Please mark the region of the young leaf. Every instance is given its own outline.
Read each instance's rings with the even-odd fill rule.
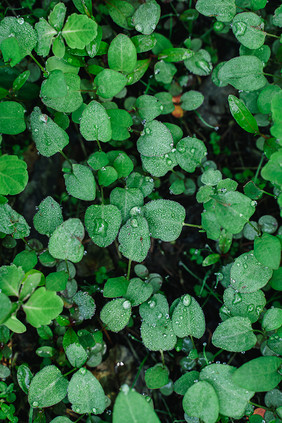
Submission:
[[[63,149],[69,142],[69,138],[66,132],[55,123],[51,118],[46,115],[41,113],[41,110],[36,106],[30,116],[30,120],[32,135],[39,153],[46,157],[50,157]]]
[[[50,365],[45,367],[36,374],[31,381],[29,391],[28,398],[29,404],[34,408],[38,408],[49,407],[58,403],[63,400],[67,393],[68,381],[62,375],[60,371],[55,365]]]
[[[280,357],[268,356],[256,358],[245,363],[234,372],[233,377],[233,381],[236,385],[241,387],[245,389],[251,390],[257,392],[262,392],[269,391],[273,389],[279,384],[282,379],[279,369],[281,368],[282,360]]]
[[[0,195],[14,195],[18,194],[23,191],[28,181],[27,164],[22,160],[18,159],[18,157],[14,155],[7,155],[5,154],[0,157]]]
[[[201,49],[195,53],[189,58],[184,61],[184,64],[187,69],[191,72],[196,75],[206,76],[210,74],[212,70],[212,66],[211,57],[208,51]]]
[[[13,332],[18,333],[22,333],[26,332],[27,329],[25,325],[19,320],[17,318],[15,315],[13,315],[9,318],[3,323],[5,327],[6,327],[12,331]]]
[[[172,319],[172,323],[174,332],[178,337],[183,338],[187,336],[192,336],[197,338],[201,338],[205,331],[205,320],[203,312],[200,306],[195,299],[188,294],[182,297],[173,312]]]
[[[136,49],[133,43],[130,38],[123,34],[118,34],[113,40],[110,45],[108,52],[108,62],[110,69],[127,73],[129,73],[133,71],[136,65],[137,61],[137,54]]]
[[[137,53],[141,53],[149,51],[155,46],[157,41],[154,35],[137,35],[133,37],[132,36],[131,40],[135,46]]]
[[[263,317],[262,324],[262,328],[267,331],[272,331],[278,329],[282,326],[282,310],[279,308],[274,307],[268,310],[267,310]]]
[[[231,268],[231,285],[233,289],[237,290],[241,293],[247,293],[254,292],[261,288],[265,286],[273,274],[271,268],[266,267],[259,262],[252,251],[247,253],[242,254],[236,259]]]
[[[143,95],[139,97],[138,97],[136,101],[136,106],[140,115],[140,117],[146,121],[146,122],[154,120],[154,119],[160,115],[163,109],[163,107],[161,103],[156,97],[148,95]]]
[[[254,133],[255,135],[259,131],[257,123],[255,119],[246,106],[245,106],[244,102],[233,95],[229,95],[228,98],[229,105],[231,113],[234,118],[241,128],[250,133]]]
[[[158,199],[160,200],[154,200],[148,203],[144,207],[144,215],[147,220],[149,227],[150,232],[152,237],[160,239],[163,241],[168,242],[176,240],[179,236],[182,230],[183,225],[185,217],[185,210],[183,206],[174,201],[166,200]]]
[[[24,238],[29,236],[30,232],[30,228],[27,223],[23,216],[22,216],[15,211],[7,204],[0,204],[0,231],[6,234],[11,234],[14,239],[19,239]]]
[[[38,207],[38,211],[35,215],[33,219],[33,223],[36,230],[41,234],[49,236],[53,233],[56,228],[63,223],[62,211],[60,206],[52,197],[48,196],[42,201]]]
[[[235,292],[237,291],[230,287],[225,289],[223,299],[224,299],[224,303],[233,316],[248,317],[252,323],[257,321],[266,303],[265,295],[261,290],[257,290],[251,293],[243,293]]]
[[[113,21],[118,25],[123,28],[128,29],[132,29],[132,26],[130,24],[130,19],[134,12],[135,12],[135,8],[132,4],[125,0],[110,0],[106,5],[109,11],[109,13]]]
[[[96,196],[96,183],[92,172],[89,167],[83,165],[77,164],[72,164],[72,173],[65,173],[64,176],[66,187],[68,194],[76,198],[86,201],[93,201]]]
[[[85,215],[85,226],[93,242],[100,247],[106,247],[112,243],[116,237],[118,233],[121,223],[121,214],[117,207],[113,205],[92,205],[87,208]]]
[[[37,23],[35,25],[35,31],[36,29],[38,39],[36,48],[35,49],[38,55],[45,57],[48,55],[54,38],[57,34],[57,31],[50,25],[48,23],[42,16]]]
[[[147,322],[143,321],[141,325],[141,332],[142,340],[146,348],[152,351],[164,350],[164,351],[173,349],[176,343],[176,336],[173,331],[172,324],[170,319],[166,319],[165,323],[150,325]]]
[[[33,376],[31,371],[27,365],[23,364],[22,364],[18,367],[17,372],[17,380],[20,387],[24,392],[26,394],[28,394],[28,392],[32,378]]]
[[[79,262],[83,258],[84,248],[81,242],[84,237],[84,228],[80,220],[76,218],[70,218],[55,229],[53,233],[50,238],[48,246],[49,251],[52,256],[58,259],[65,260],[69,260],[75,263]]]
[[[0,132],[4,134],[15,135],[25,131],[26,127],[24,116],[25,111],[23,106],[17,102],[11,101],[5,101],[0,103]]]
[[[49,273],[46,277],[46,289],[49,291],[63,291],[66,287],[68,279],[68,275],[65,271],[61,271],[57,272]]]
[[[84,49],[86,45],[90,43],[97,35],[97,26],[96,22],[85,15],[81,15],[74,13],[68,17],[66,21],[65,25],[62,31],[62,35],[64,38],[68,46],[73,49]]]
[[[174,382],[174,391],[179,395],[185,395],[185,394],[190,387],[199,380],[199,372],[197,371],[189,371],[181,376],[181,377]]]
[[[41,95],[42,101],[46,106],[54,109],[59,112],[71,113],[78,109],[82,105],[83,101],[80,89],[80,85],[81,81],[79,76],[73,73],[64,73],[64,78],[67,89],[65,92],[65,94],[55,98],[43,95],[45,88],[45,84],[46,86],[48,80],[43,81],[41,88]]]
[[[76,368],[80,368],[86,361],[88,357],[88,356],[85,350],[81,344],[77,343],[72,343],[66,348],[65,352],[68,359],[71,365]]]
[[[159,363],[154,366],[146,370],[145,375],[145,382],[148,388],[151,389],[158,389],[165,385],[169,382],[169,372],[167,367],[160,363]]]
[[[137,141],[137,148],[140,154],[149,157],[161,156],[171,151],[173,146],[173,141],[171,133],[167,127],[162,123],[156,120],[154,120],[145,124],[144,130],[141,135]]]
[[[191,90],[181,95],[181,105],[182,109],[189,111],[195,110],[201,106],[204,101],[204,97],[202,93],[198,92],[198,91]]]
[[[146,72],[150,64],[151,59],[149,58],[150,59],[138,60],[137,59],[137,63],[134,69],[131,73],[127,75],[127,81],[126,85],[132,85],[134,84],[142,78]]]
[[[107,298],[124,297],[126,293],[129,282],[124,276],[120,276],[122,277],[109,278],[104,285],[103,296]]]
[[[215,16],[219,22],[230,22],[236,13],[236,9],[235,0],[198,0],[196,4],[196,10],[205,16],[211,17]]]
[[[133,122],[131,117],[129,113],[124,110],[118,109],[110,109],[106,111],[110,119],[112,130],[112,139],[116,141],[122,141],[127,139],[130,138],[130,133],[128,129],[132,126]],[[118,153],[125,155],[124,151]]]
[[[50,13],[48,19],[50,25],[58,31],[61,31],[65,19],[66,11],[67,10],[65,4],[61,2],[60,2],[56,4],[53,9]]]
[[[189,388],[185,394],[183,400],[183,409],[187,415],[200,418],[202,422],[209,423],[215,423],[217,420],[219,412],[219,403],[218,398],[214,389],[210,383],[203,381],[199,381],[201,382],[196,383]]]
[[[153,292],[153,288],[151,284],[146,281],[143,281],[139,278],[132,278],[129,283],[127,290],[125,294],[125,298],[129,300],[132,306],[136,306],[139,305],[144,302],[151,296]]]
[[[91,295],[86,292],[82,291],[78,291],[73,297],[73,301],[78,307],[78,319],[81,320],[91,319],[95,313],[96,307],[96,305]]]
[[[154,69],[154,75],[157,82],[164,84],[169,84],[173,81],[173,76],[176,74],[177,70],[176,66],[171,63],[167,63],[163,61],[159,61],[155,64]]]
[[[106,111],[104,107],[99,103],[93,100],[87,106],[82,113],[81,117],[80,126],[80,131],[83,137],[88,141],[93,141],[98,140],[103,142],[107,142],[111,140],[112,135],[111,124]]]
[[[118,238],[119,244],[120,242],[119,248],[120,252],[127,258],[130,260],[138,262],[142,262],[146,257],[150,247],[150,240],[149,229],[147,221],[144,217],[136,215],[128,220],[121,228]]]
[[[119,209],[121,213],[122,221],[124,223],[129,219],[131,215],[130,211],[134,212],[141,213],[141,208],[144,204],[144,198],[142,193],[140,189],[136,188],[129,188],[125,189],[125,188],[116,187],[111,191],[110,198],[110,202]]]
[[[244,413],[248,403],[255,393],[250,390],[243,389],[235,384],[233,377],[236,368],[225,364],[212,364],[205,367],[200,373],[200,380],[208,382],[212,385],[217,395],[219,402],[219,411],[222,415],[237,419],[241,419]]]
[[[62,312],[63,308],[63,301],[55,292],[51,291],[46,291],[45,287],[41,287],[36,290],[29,299],[23,306],[26,316],[28,322],[35,327],[39,327],[42,325],[47,325]]]
[[[8,296],[1,292],[0,293],[0,302],[1,306],[0,313],[0,324],[4,323],[8,318],[10,315],[11,310],[12,308],[12,304]]]
[[[129,388],[129,385],[123,385],[120,392],[117,397],[114,405],[113,414],[113,423],[124,423],[125,421],[128,423],[144,423],[145,420],[148,423],[160,423],[160,421],[154,410],[151,406],[146,400],[146,398],[142,395]]]
[[[145,302],[139,307],[139,312],[142,320],[150,325],[154,326],[158,323],[166,323],[166,318],[169,314],[169,308],[167,300],[165,296],[161,294],[155,294],[149,301]]]
[[[110,330],[114,332],[118,332],[122,330],[127,324],[131,316],[131,305],[130,301],[129,301],[124,298],[119,298],[111,301],[106,304],[101,311],[100,317],[102,321],[106,326]]]
[[[132,22],[135,27],[136,31],[140,32],[147,35],[151,34],[156,28],[156,26],[160,18],[161,9],[158,3],[154,0],[148,0],[147,2],[140,5],[135,12],[132,18]]]
[[[213,334],[212,343],[218,348],[222,348],[228,351],[239,352],[245,351],[250,349],[257,343],[257,339],[252,330],[251,321],[246,317],[239,317],[235,316],[237,317],[232,317],[219,324]]]

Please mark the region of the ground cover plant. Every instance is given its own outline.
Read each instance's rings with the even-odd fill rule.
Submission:
[[[123,423],[231,422],[282,423],[282,392],[278,389],[282,378],[282,318],[281,301],[282,279],[281,254],[282,228],[279,224],[282,205],[282,37],[282,7],[280,1],[254,0],[181,0],[175,1],[97,0],[48,1],[25,0],[16,4],[5,1],[1,4],[0,41],[0,241],[0,421],[38,423],[104,422]]]

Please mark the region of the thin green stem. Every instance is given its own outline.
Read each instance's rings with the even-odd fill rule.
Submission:
[[[127,276],[127,280],[131,279],[130,278],[130,276],[131,268],[132,260],[129,260],[128,263]]]
[[[39,67],[46,77],[48,74],[48,73],[39,62],[30,52],[30,55],[29,55]]]
[[[165,363],[163,350],[160,350],[161,358],[163,366],[165,366]]]
[[[77,368],[75,368],[71,370],[63,375],[63,377],[65,377],[74,372],[75,371],[77,371]]]
[[[30,245],[28,241],[23,238],[21,238],[24,243],[32,250],[36,252],[38,250],[36,250]]]
[[[98,146],[100,152],[102,152],[102,148],[99,140],[97,138],[97,142]]]
[[[266,410],[270,410],[271,412],[271,409],[262,405],[260,405],[256,403],[249,401],[249,405],[250,404],[256,407],[265,409]]]
[[[103,206],[104,204],[104,195],[103,186],[100,186],[101,194],[101,200]]]
[[[213,360],[214,362],[214,359],[224,351],[224,349],[220,349],[220,350],[216,352],[213,356],[212,362]]]
[[[218,128],[213,126],[206,122],[202,116],[196,111],[194,111],[197,116],[202,122],[203,124],[212,129],[213,129],[217,130]]]
[[[262,155],[257,169],[253,182],[254,182],[255,185],[258,178],[259,173],[265,157],[263,153]]]
[[[183,223],[183,226],[192,227],[202,229],[202,226],[201,225],[197,225],[185,223]]]
[[[133,389],[138,379],[142,369],[145,363],[149,356],[149,353],[147,353],[147,355],[145,357],[142,361],[139,367],[136,375],[132,385],[131,388],[132,389]]]
[[[59,151],[60,153],[69,164],[72,170],[72,162],[70,160],[62,150]]]
[[[33,419],[33,407],[30,407],[29,416],[29,423],[32,423]]]
[[[266,35],[274,38],[280,39],[280,37],[276,35],[268,33],[264,31]]]
[[[227,363],[227,365],[230,365],[237,354],[237,352],[234,352],[231,357]]]
[[[197,279],[197,280],[202,282],[202,279],[195,274],[181,261],[179,262],[179,266],[181,266],[191,275],[196,279]]]
[[[83,417],[87,415],[85,414],[81,415],[74,423],[76,423],[80,421],[80,419],[81,421]]]

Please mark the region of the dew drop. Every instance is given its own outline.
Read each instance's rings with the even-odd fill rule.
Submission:
[[[33,407],[38,407],[39,403],[36,401],[35,400],[32,404]]]
[[[136,219],[132,218],[134,219],[131,219],[130,223],[132,227],[137,228],[138,227],[138,223]]]
[[[233,301],[232,300],[233,305],[240,303],[242,301],[242,297],[240,293],[235,293]]]
[[[233,28],[232,28],[234,31],[235,36],[240,36],[244,35],[247,29],[247,25],[243,22],[236,22],[233,26]]]
[[[247,307],[247,311],[250,312],[254,311],[254,307],[255,308],[253,304],[251,304]]]
[[[143,27],[139,24],[138,23],[135,27],[136,31],[141,32],[143,31]]]
[[[150,302],[148,303],[150,308],[153,309],[156,305],[156,303],[153,299],[152,301],[148,301]]]
[[[86,373],[86,369],[82,367],[80,370],[80,373],[83,375],[87,374]]]
[[[150,135],[152,131],[150,130],[152,129],[146,128],[145,131],[146,134],[149,135]]]
[[[188,294],[186,294],[183,298],[183,300],[182,301],[184,306],[186,307],[190,305],[192,300],[192,297]]]
[[[130,309],[131,305],[130,301],[126,300],[125,302],[124,300],[122,307],[123,305],[123,308],[127,310]]]

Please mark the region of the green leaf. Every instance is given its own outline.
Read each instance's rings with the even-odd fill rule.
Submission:
[[[128,423],[144,423],[145,420],[148,423],[160,423],[159,419],[151,405],[147,402],[146,398],[142,395],[129,388],[129,385],[123,385],[121,391],[118,395],[115,402],[113,412],[113,423],[124,423],[125,421]]]
[[[73,2],[75,6],[80,13],[88,15],[92,15],[92,1],[90,0],[73,0]]]
[[[175,308],[173,312],[172,319],[172,323],[174,332],[178,337],[183,338],[187,336],[192,336],[197,338],[201,338],[205,331],[205,318],[202,310],[200,306],[196,300],[188,294],[185,294],[180,300]]]
[[[157,351],[162,350],[164,351],[173,349],[176,343],[177,338],[173,331],[172,324],[170,319],[166,319],[165,323],[161,324],[157,324],[151,325],[144,321],[142,322],[141,327],[141,334],[143,343],[145,347],[152,351]]]
[[[199,372],[197,371],[190,371],[186,373],[185,373],[178,379],[174,382],[174,391],[179,395],[185,395],[186,391],[195,383],[198,382],[199,378]]]
[[[70,196],[71,195],[76,198],[86,201],[93,201],[96,196],[96,183],[92,172],[89,167],[83,165],[77,164],[72,164],[72,173],[65,173],[64,176],[66,186],[66,190]]]
[[[67,87],[67,90],[63,96],[53,98],[53,97],[44,96],[43,93],[45,89],[45,86],[48,80],[43,81],[41,88],[41,94],[42,102],[48,107],[50,107],[60,112],[70,113],[76,110],[80,107],[83,102],[82,96],[80,90],[80,77],[73,73],[64,73],[64,77],[65,83]]]
[[[67,393],[68,381],[62,375],[60,371],[55,365],[50,365],[45,367],[36,374],[31,381],[28,397],[29,404],[34,408],[38,408],[49,407],[58,403],[63,400]]]
[[[240,352],[248,350],[254,347],[257,341],[257,339],[252,330],[251,323],[250,319],[245,317],[237,317],[232,317],[219,324],[213,334],[212,343],[218,348],[222,348],[228,351],[236,352]]]
[[[150,300],[142,304],[139,308],[139,312],[142,320],[149,324],[149,325],[156,326],[156,324],[166,323],[166,319],[169,312],[169,308],[167,300],[165,296],[161,294],[155,294]]]
[[[280,166],[282,158],[282,149],[279,149],[279,150],[271,155],[269,160],[267,164],[263,167],[261,171],[261,175],[265,180],[270,181],[274,184],[278,184],[277,185],[282,187],[282,179],[281,166]]]
[[[52,420],[50,423],[72,423],[72,421],[66,417],[60,416],[57,417],[53,419]]]
[[[191,90],[181,95],[181,105],[182,109],[189,111],[195,110],[201,106],[204,101],[204,97],[202,93],[198,92],[198,91]]]
[[[218,77],[221,82],[225,84],[230,84],[235,88],[239,90],[248,91],[254,91],[264,87],[267,82],[266,78],[263,74],[263,62],[258,58],[254,56],[239,56],[232,59],[224,63],[224,65],[219,69],[218,73]]]
[[[26,394],[28,394],[28,392],[32,378],[33,376],[31,371],[27,365],[23,364],[22,364],[18,367],[17,372],[17,380],[20,387],[24,392]]]
[[[19,44],[16,38],[12,37],[11,38],[7,38],[2,41],[0,45],[0,47],[3,57],[4,62],[8,64],[12,67],[14,66],[21,61],[22,57],[20,50]],[[7,93],[4,92],[4,98]]]
[[[140,154],[149,157],[161,156],[168,153],[172,150],[173,145],[173,141],[171,133],[167,127],[162,123],[156,120],[154,120],[145,124],[144,130],[141,135],[137,141],[137,148]]]
[[[136,172],[132,172],[128,177],[126,181],[127,187],[130,188],[136,188],[140,189],[141,192],[144,197],[148,196],[153,190],[154,188],[154,180],[148,176],[141,175],[140,173]]]
[[[234,18],[232,24],[232,30],[235,36],[240,43],[246,47],[250,49],[257,49],[261,47],[264,43],[266,35],[263,31],[264,27],[264,23],[261,17],[254,13],[250,12],[244,12],[242,13],[238,13]]]
[[[41,281],[44,282],[44,276],[40,271],[33,269],[32,269],[27,272],[26,272],[25,276],[22,281],[22,285],[19,297],[20,301],[24,300],[30,296],[31,294],[37,287],[41,282]],[[37,263],[37,259],[36,257],[36,261]]]
[[[154,69],[154,75],[157,82],[164,84],[169,84],[173,81],[173,76],[176,74],[177,70],[176,66],[171,63],[167,63],[163,61],[159,61],[155,64]]]
[[[214,202],[214,209],[217,220],[218,223],[229,232],[233,234],[239,233],[243,228],[255,211],[255,204],[246,196],[238,192],[234,191],[230,191],[225,193],[216,195],[213,196]]]
[[[24,275],[22,268],[15,266],[17,265],[12,264],[9,266],[1,266],[0,269],[0,288],[3,293],[9,296],[18,296],[20,285]]]
[[[121,223],[121,214],[117,207],[113,205],[92,205],[87,208],[85,215],[85,226],[93,242],[100,247],[104,248],[111,244],[115,239],[118,233]]]
[[[18,75],[17,77],[13,82],[13,90],[15,91],[19,91],[27,81],[29,79],[30,75],[31,74],[29,70],[27,70]]]
[[[1,292],[0,295],[0,302],[1,306],[0,311],[0,324],[1,324],[7,320],[10,315],[10,313],[12,309],[12,304],[8,296]]]
[[[110,109],[106,111],[110,119],[112,130],[112,139],[116,141],[122,141],[127,139],[130,138],[130,133],[128,130],[131,126],[133,123],[132,119],[129,113],[124,110],[118,109]],[[122,154],[127,157],[126,153],[120,151],[119,154]],[[127,175],[124,176],[128,176],[128,173]],[[132,168],[133,170],[133,165]]]
[[[57,272],[49,273],[46,277],[46,289],[49,291],[63,291],[66,287],[68,279],[68,274],[64,271],[61,271]]]
[[[46,115],[41,113],[41,110],[36,106],[30,116],[30,121],[33,139],[40,154],[46,157],[50,157],[63,149],[69,142],[69,138],[66,132],[55,123],[51,118]]]
[[[51,236],[49,242],[48,247],[50,254],[54,257],[58,259],[65,260],[69,260],[74,263],[81,261],[84,253],[84,248],[81,242],[84,237],[84,228],[82,222],[77,218],[70,218],[57,227]]]
[[[81,320],[91,319],[95,313],[96,307],[96,305],[92,297],[86,292],[82,291],[78,291],[74,296],[73,298],[73,302],[77,304],[78,308],[78,318]]]
[[[160,54],[159,52],[158,58],[159,60],[163,60],[166,62],[177,62],[182,61],[189,58],[193,56],[194,52],[191,50],[184,48],[169,48],[162,50]]]
[[[67,92],[67,86],[65,80],[64,73],[60,70],[53,70],[49,75],[45,82],[42,85],[41,92],[41,96],[44,97],[49,97],[50,99],[62,97],[66,96]]]
[[[136,30],[141,33],[147,35],[151,34],[156,28],[158,22],[160,18],[161,12],[161,8],[155,0],[148,0],[147,2],[140,5],[133,15],[132,22]]]
[[[57,34],[57,31],[50,25],[48,23],[42,16],[37,23],[35,25],[35,31],[36,29],[38,39],[36,48],[35,49],[38,55],[41,56],[46,57],[49,53],[53,39]]]
[[[137,213],[141,213],[141,208],[144,203],[144,198],[142,193],[140,189],[136,188],[124,188],[116,187],[111,191],[110,196],[110,203],[117,207],[121,211],[122,222],[125,223],[132,215]],[[132,211],[133,214],[131,214],[131,209]]]
[[[199,381],[201,382],[196,383],[189,388],[185,394],[183,400],[183,409],[187,415],[200,418],[202,422],[209,423],[215,423],[217,420],[219,412],[219,403],[217,395],[214,389],[210,383],[203,381]]]
[[[107,153],[109,154],[114,153],[110,159],[110,161],[113,167],[114,167],[118,174],[118,178],[126,178],[133,170],[134,166],[133,162],[129,157],[127,154],[122,151],[115,151],[117,150]]]
[[[233,95],[229,95],[228,98],[229,105],[230,109],[230,111],[232,115],[241,128],[250,133],[254,133],[255,134],[259,132],[258,126],[256,120],[245,105],[244,102]]]
[[[175,167],[179,163],[177,163],[175,151],[172,151],[162,156],[156,157],[147,157],[143,155],[141,155],[142,164],[144,169],[152,175],[152,176],[161,177],[165,175]]]
[[[110,69],[103,69],[95,78],[94,82],[97,87],[97,95],[103,98],[108,99],[113,97],[117,94],[124,88],[127,83],[127,78],[122,74],[114,70]]]
[[[266,87],[261,90],[257,99],[257,105],[260,112],[264,114],[270,114],[271,112],[272,100],[275,94],[281,91],[280,87],[276,85],[267,85]],[[275,109],[275,102],[273,102],[274,111]]]
[[[233,376],[236,369],[235,367],[224,364],[212,364],[205,367],[200,373],[200,380],[208,382],[213,386],[219,400],[219,413],[225,416],[237,419],[241,419],[245,414],[245,410],[251,397],[256,393],[249,390],[248,391],[237,386],[234,382]]]
[[[23,106],[17,102],[11,101],[5,101],[0,103],[0,132],[4,134],[15,135],[25,131],[26,127],[24,116],[25,111]]]
[[[38,207],[38,212],[34,215],[33,222],[35,229],[41,234],[49,236],[53,233],[56,228],[63,223],[62,211],[60,206],[52,197],[48,196],[42,201]]]
[[[196,4],[196,10],[205,16],[213,17],[214,15],[218,21],[223,22],[228,22],[232,20],[236,13],[236,9],[235,0],[198,0]]]
[[[25,310],[27,320],[31,325],[35,327],[39,327],[42,325],[47,325],[61,313],[63,309],[63,301],[55,292],[51,291],[46,291],[45,287],[41,287],[36,290],[29,299],[23,306],[24,312]]]
[[[132,278],[129,283],[127,290],[124,296],[127,300],[129,300],[131,304],[133,307],[139,305],[144,302],[151,296],[153,292],[153,288],[151,284],[146,281],[144,281],[139,278]]]
[[[48,19],[50,25],[58,31],[61,31],[65,19],[66,11],[67,10],[65,4],[61,2],[55,5],[53,9],[50,13]]]
[[[110,166],[108,166],[101,168],[98,172],[98,184],[105,187],[110,185],[118,179],[118,174],[114,167]]]
[[[172,100],[173,99],[172,95],[168,92],[160,92],[155,94],[155,98],[157,98],[160,102],[163,107],[160,109],[162,109],[161,113],[162,115],[171,113],[173,112],[175,107]],[[165,123],[169,130],[170,129],[169,126],[167,126],[167,123]],[[177,128],[182,129],[177,126]],[[173,125],[174,124],[170,124],[168,125]]]
[[[169,200],[164,200],[160,199],[158,200],[154,200],[146,204],[144,207],[145,214],[144,215],[147,220],[149,227],[150,232],[152,237],[160,239],[166,242],[170,242],[176,240],[179,236],[182,230],[183,225],[185,217],[185,208],[176,202]]]
[[[233,375],[233,381],[236,385],[241,387],[245,389],[251,390],[257,392],[262,392],[269,391],[273,389],[279,384],[282,379],[282,375],[278,373],[282,363],[282,359],[278,357],[270,356],[260,357],[249,361],[244,364],[235,371]]]
[[[103,296],[107,298],[124,297],[126,293],[129,283],[129,281],[123,276],[120,277],[110,278],[106,281],[103,291]]]
[[[196,167],[200,165],[202,160],[206,156],[207,152],[206,148],[203,142],[196,138],[189,137],[185,137],[178,142],[176,148],[176,158],[181,168],[190,173],[192,173],[195,171]]]
[[[7,155],[5,154],[0,157],[0,195],[14,195],[18,194],[23,191],[28,181],[27,164],[22,160],[18,159],[18,157],[14,155]]]
[[[36,33],[32,26],[28,23],[24,21],[24,18],[6,17],[0,22],[0,48],[4,56],[4,60],[6,61],[7,53],[10,55],[11,61],[11,66],[13,66],[20,62],[23,58],[31,53],[35,46],[37,41]],[[11,49],[8,46],[8,52],[5,48],[5,41],[10,38],[14,39],[13,40],[14,46],[16,47],[15,50]]]
[[[97,26],[96,22],[85,15],[81,15],[74,13],[68,17],[62,31],[62,35],[64,38],[68,46],[73,49],[84,49],[86,45],[90,43],[97,35]]]
[[[154,366],[146,370],[145,375],[145,382],[148,388],[151,389],[158,389],[165,385],[169,382],[169,372],[167,367],[160,363],[159,363]]]
[[[247,293],[254,292],[261,288],[265,286],[270,279],[272,275],[272,270],[259,262],[254,255],[252,250],[250,252],[242,254],[236,259],[231,268],[231,285],[233,289],[237,290],[241,293]]]
[[[141,53],[149,51],[155,46],[157,41],[154,35],[137,35],[133,37],[132,36],[131,40],[135,46],[137,53]]]
[[[87,162],[94,170],[98,170],[108,165],[109,164],[109,160],[107,154],[104,152],[100,151],[96,151],[96,152],[90,155],[89,158]]]
[[[122,330],[128,323],[131,316],[131,305],[130,301],[129,301],[124,298],[119,298],[111,301],[106,304],[102,309],[100,315],[101,320],[106,326],[110,330],[114,332],[118,332]]]
[[[24,238],[29,236],[30,232],[30,228],[27,223],[23,216],[22,216],[15,211],[7,204],[0,204],[0,231],[6,234],[12,235],[14,239],[19,239]]]
[[[230,287],[225,289],[223,299],[224,299],[224,303],[233,316],[248,317],[252,323],[257,321],[266,303],[265,295],[261,290],[257,290],[251,293],[243,293],[235,292],[237,291]]]
[[[4,322],[4,325],[13,332],[18,333],[22,333],[26,332],[27,329],[25,325],[19,320],[18,320],[16,316],[12,315],[9,319]]]
[[[127,73],[129,73],[133,71],[136,65],[137,61],[137,54],[136,49],[133,43],[130,38],[123,34],[118,34],[113,40],[109,46],[108,55],[108,62],[110,69]]]
[[[98,140],[103,142],[107,142],[111,140],[112,134],[111,125],[110,120],[106,111],[104,107],[98,102],[93,100],[87,106],[82,113],[81,117],[80,126],[80,131],[83,137],[88,141],[94,141]]]
[[[75,368],[80,368],[86,361],[88,357],[88,356],[85,350],[81,344],[77,343],[72,343],[65,350],[67,358],[72,366]]]
[[[122,0],[109,0],[106,4],[107,7],[109,11],[109,13],[112,19],[115,23],[121,27],[126,29],[130,29],[132,28],[130,24],[130,19],[133,14],[135,10],[134,6],[130,3],[128,1]]]
[[[119,244],[119,250],[124,256],[130,260],[138,262],[142,262],[146,257],[150,247],[150,240],[149,229],[147,221],[144,217],[136,215],[127,221],[126,224],[122,226],[118,238]]]
[[[136,106],[140,115],[140,117],[146,121],[151,121],[160,115],[163,109],[163,107],[161,103],[156,97],[148,95],[143,95],[139,97],[138,97],[136,101]]]
[[[268,310],[267,310],[263,317],[262,324],[262,328],[267,331],[272,331],[278,329],[282,326],[282,309],[274,307]]]
[[[281,244],[278,238],[274,236],[267,233],[264,233],[261,237],[257,237],[254,241],[254,254],[257,260],[263,265],[276,270],[279,268],[281,259]]]
[[[146,59],[144,60],[137,60],[137,63],[135,68],[132,73],[128,74],[127,77],[127,81],[126,85],[132,85],[134,84],[142,78],[146,72],[150,64],[150,59]]]
[[[211,57],[208,51],[201,49],[198,51],[192,56],[188,59],[187,58],[184,62],[185,67],[191,72],[196,75],[206,76],[210,74],[212,70],[212,66]]]

